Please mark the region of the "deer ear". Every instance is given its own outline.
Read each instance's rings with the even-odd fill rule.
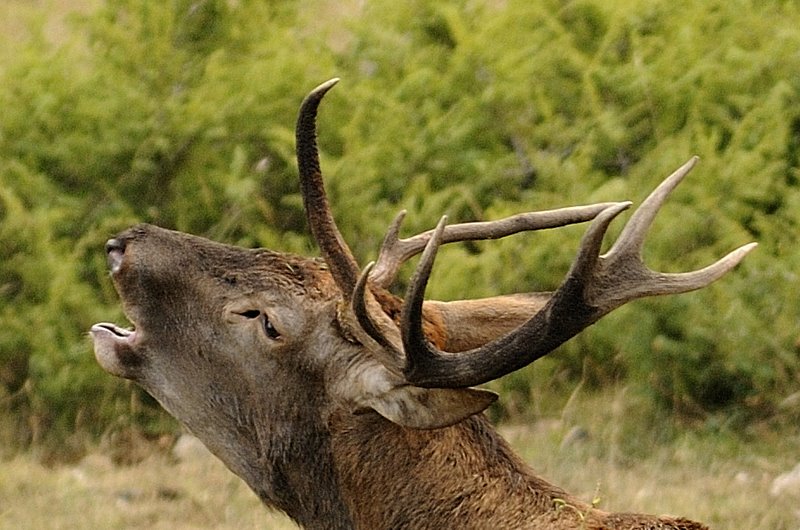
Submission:
[[[370,398],[364,404],[395,424],[416,429],[432,429],[450,426],[484,410],[497,399],[498,394],[486,390],[470,388],[455,389],[423,388],[407,385],[392,388],[382,395]]]
[[[450,426],[484,410],[498,398],[497,394],[488,390],[473,388],[426,388],[414,386],[407,383],[402,375],[389,371],[386,366],[370,357],[366,362],[352,364],[348,369],[347,376],[339,378],[333,391],[352,406],[354,411],[368,409],[373,410],[395,424],[416,429],[432,429]]]

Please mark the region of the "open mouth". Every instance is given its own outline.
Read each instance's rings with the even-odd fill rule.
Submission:
[[[100,323],[94,325],[91,329],[91,333],[94,335],[95,332],[109,332],[113,335],[120,338],[126,339],[130,339],[135,333],[135,331],[119,327],[114,324],[106,323]]]
[[[144,360],[143,348],[140,347],[141,338],[139,333],[134,329],[128,329],[120,327],[112,323],[102,322],[93,325],[89,332],[94,344],[95,357],[102,368],[113,375],[131,379],[135,379]],[[123,273],[127,243],[126,238],[122,237],[107,240],[105,247],[107,262],[112,276],[116,281],[119,275]]]
[[[111,323],[99,323],[92,326],[90,333],[94,343],[94,351],[96,359],[103,369],[115,376],[127,378],[133,378],[138,367],[143,363],[143,359],[136,349],[138,335],[136,331],[123,328]]]

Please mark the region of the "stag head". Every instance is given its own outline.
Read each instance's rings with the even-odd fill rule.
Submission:
[[[109,240],[106,247],[112,279],[135,330],[127,330],[106,322],[92,327],[96,359],[111,374],[136,381],[197,436],[268,503],[285,510],[302,523],[312,512],[345,511],[337,494],[320,499],[312,490],[336,490],[329,424],[333,415],[377,414],[397,425],[420,430],[451,426],[485,409],[497,396],[475,387],[531,363],[623,303],[644,296],[682,292],[706,286],[736,265],[753,246],[748,244],[703,270],[682,274],[662,274],[647,269],[640,260],[640,249],[649,226],[666,197],[695,164],[694,158],[666,179],[636,211],[609,252],[600,256],[600,244],[610,223],[629,203],[608,203],[523,214],[495,222],[448,225],[444,217],[435,229],[403,240],[398,237],[402,213],[391,226],[376,263],[360,269],[336,227],[323,189],[315,138],[315,118],[319,102],[336,80],[316,88],[302,104],[297,129],[297,148],[302,190],[310,226],[325,260],[231,246],[149,225],[138,225]],[[554,227],[592,220],[572,267],[558,291],[538,295],[499,297],[478,302],[437,303],[424,301],[425,286],[439,245],[455,241],[495,238],[522,231]],[[421,252],[422,256],[403,302],[387,292],[401,263]]]

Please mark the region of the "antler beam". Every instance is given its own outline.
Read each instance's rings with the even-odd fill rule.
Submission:
[[[435,229],[404,239],[397,236],[406,212],[401,212],[393,221],[386,235],[376,265],[370,264],[360,275],[357,263],[335,224],[323,186],[316,141],[316,115],[320,101],[339,79],[332,79],[313,90],[303,102],[297,124],[297,152],[303,198],[310,227],[337,284],[352,308],[361,328],[383,348],[393,362],[404,363],[403,373],[410,384],[423,387],[455,388],[473,386],[495,379],[520,368],[545,355],[614,309],[630,301],[647,296],[679,293],[701,288],[713,282],[735,266],[755,247],[755,243],[744,245],[705,269],[679,274],[669,274],[649,270],[642,261],[641,249],[649,227],[668,195],[695,165],[697,158],[693,158],[662,182],[635,212],[610,250],[600,256],[600,246],[609,225],[631,203],[606,203],[515,215],[498,221],[447,225],[445,216]],[[437,350],[426,339],[422,326],[424,292],[439,245],[451,242],[500,238],[523,231],[557,227],[593,219],[567,277],[545,306],[515,331],[478,348],[453,354]],[[387,338],[387,325],[393,336],[397,329],[385,314],[372,316],[367,301],[369,287],[386,288],[392,283],[401,264],[422,251],[423,255],[408,289],[401,316],[401,340]]]

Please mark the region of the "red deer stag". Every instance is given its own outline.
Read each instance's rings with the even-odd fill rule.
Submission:
[[[683,519],[601,511],[537,477],[497,433],[481,412],[497,398],[494,393],[473,387],[494,380],[542,357],[617,307],[640,297],[684,292],[707,286],[735,266],[754,245],[746,245],[702,270],[680,274],[655,273],[642,263],[639,252],[652,221],[668,194],[694,166],[694,158],[665,180],[634,213],[612,248],[600,256],[601,242],[610,223],[629,203],[607,203],[519,215],[492,222],[447,225],[444,217],[435,229],[403,240],[398,235],[402,214],[391,225],[376,262],[361,270],[334,223],[323,187],[316,142],[316,113],[322,97],[336,82],[335,78],[312,91],[302,104],[297,125],[297,151],[302,192],[310,227],[325,259],[311,259],[260,249],[244,249],[149,225],[136,225],[108,241],[106,248],[112,279],[134,331],[103,322],[92,327],[96,359],[107,372],[139,383],[257,493],[266,505],[279,508],[305,528],[324,529],[578,529],[700,529],[706,526]],[[491,238],[592,220],[564,282],[555,292],[501,296],[480,300],[444,302],[424,301],[425,286],[438,248],[443,243]],[[419,253],[423,253],[403,301],[388,292],[400,264]]]

